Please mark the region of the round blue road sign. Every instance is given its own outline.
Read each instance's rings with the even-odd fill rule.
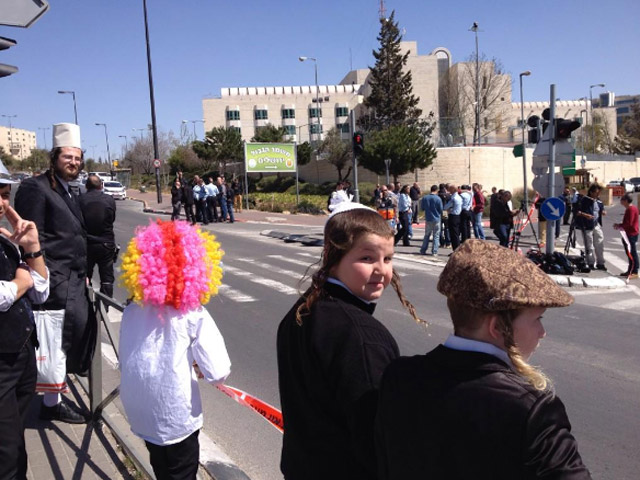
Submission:
[[[562,218],[565,212],[566,207],[563,199],[556,197],[552,197],[545,200],[541,205],[540,210],[542,214],[547,220],[554,221]]]

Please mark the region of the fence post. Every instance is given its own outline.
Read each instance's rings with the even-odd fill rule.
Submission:
[[[89,392],[90,408],[93,415],[95,415],[97,408],[102,402],[102,353],[101,349],[102,327],[102,315],[101,300],[97,298],[92,288],[89,289],[91,303],[89,308],[94,308],[96,321],[96,342],[95,349],[91,364],[89,376]]]

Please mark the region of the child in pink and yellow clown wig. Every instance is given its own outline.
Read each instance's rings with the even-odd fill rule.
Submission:
[[[164,478],[169,474],[183,478],[195,478],[199,459],[198,433],[203,423],[202,409],[196,374],[193,367],[195,361],[206,380],[211,383],[222,383],[230,373],[230,362],[223,338],[210,314],[203,306],[218,292],[222,276],[221,259],[224,253],[213,235],[182,221],[158,221],[144,227],[138,228],[123,257],[121,283],[128,291],[132,301],[123,312],[120,335],[121,400],[133,432],[144,440],[150,453],[150,461],[157,478]]]

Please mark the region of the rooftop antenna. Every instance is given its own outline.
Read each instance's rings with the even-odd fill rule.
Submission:
[[[379,7],[379,16],[380,20],[385,20],[386,18],[386,10],[384,2],[384,0],[380,0]]]

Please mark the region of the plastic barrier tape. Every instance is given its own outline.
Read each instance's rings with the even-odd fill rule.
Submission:
[[[259,414],[275,428],[282,433],[284,432],[282,413],[277,409],[271,405],[237,388],[226,385],[216,385],[217,388],[240,404],[250,408]]]

